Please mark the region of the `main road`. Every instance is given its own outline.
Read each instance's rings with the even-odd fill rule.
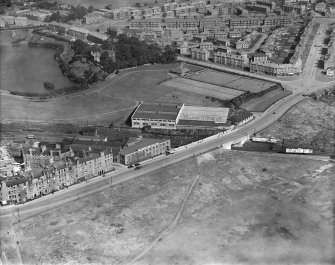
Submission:
[[[21,220],[54,208],[58,206],[96,192],[101,191],[113,185],[113,186],[148,173],[173,164],[188,158],[214,149],[226,143],[232,142],[242,137],[256,132],[265,128],[270,125],[283,115],[289,108],[305,98],[301,94],[295,93],[277,102],[266,111],[244,126],[238,127],[229,133],[211,140],[201,142],[194,146],[186,148],[168,156],[161,156],[143,163],[143,167],[139,170],[129,169],[125,167],[120,167],[117,171],[108,173],[105,177],[92,178],[89,182],[85,182],[69,187],[69,189],[62,190],[57,192],[21,205],[14,205],[1,208],[1,219],[12,218],[14,215]]]
[[[203,141],[194,146],[183,149],[169,156],[162,156],[152,160],[145,162],[143,167],[139,170],[129,169],[125,167],[121,167],[115,172],[108,173],[105,177],[99,177],[83,183],[72,186],[68,189],[60,191],[21,205],[8,206],[1,208],[0,217],[3,220],[10,220],[14,215],[21,220],[54,208],[63,204],[105,189],[111,186],[111,184],[116,185],[129,180],[173,164],[198,154],[210,151],[226,143],[232,142],[244,136],[249,135],[264,129],[276,121],[288,110],[293,106],[304,99],[303,95],[308,89],[310,93],[327,85],[321,82],[315,82],[313,74],[315,65],[313,65],[317,57],[318,50],[313,44],[308,60],[308,64],[305,68],[300,78],[291,82],[282,82],[285,87],[293,91],[293,94],[282,99],[271,106],[263,113],[256,115],[255,119],[243,126],[239,127],[227,134],[208,141]],[[323,25],[318,32],[316,39],[322,39],[322,34],[324,30]],[[265,77],[268,81],[273,81],[273,78]],[[114,82],[111,79],[108,83]]]

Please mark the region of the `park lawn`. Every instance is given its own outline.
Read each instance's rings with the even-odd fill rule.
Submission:
[[[333,260],[333,225],[332,202],[334,198],[332,179],[334,172],[334,165],[328,162],[276,154],[271,155],[258,153],[216,150],[145,175],[112,188],[66,204],[46,213],[26,219],[15,227],[24,264],[63,264],[67,263],[126,264],[133,258],[144,251],[158,235],[172,224],[184,198],[193,181],[200,175],[198,183],[186,201],[185,207],[175,227],[155,243],[153,247],[138,263],[143,264],[234,264],[242,263],[247,264],[330,264]]]
[[[279,100],[291,94],[292,94],[292,92],[285,90],[285,91],[278,88],[276,89],[271,91],[267,93],[260,97],[252,98],[246,102],[245,102],[239,106],[251,112],[264,112],[266,109]]]
[[[0,101],[1,119],[32,120],[43,120],[51,123],[56,122],[65,122],[93,120],[97,120],[98,117],[103,117],[107,116],[111,120],[113,115],[120,116],[117,114],[123,110],[129,113],[137,106],[137,102],[108,97],[99,93],[95,92],[88,95],[82,94],[67,98],[63,97],[49,100],[44,102],[35,101],[20,97],[2,95]]]

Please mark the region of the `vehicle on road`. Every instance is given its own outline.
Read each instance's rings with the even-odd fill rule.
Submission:
[[[141,168],[143,167],[141,166],[137,166],[136,165],[135,170],[137,170]]]
[[[140,163],[135,163],[135,166],[140,166]]]
[[[128,166],[128,168],[133,168],[135,166],[131,164],[131,165]]]

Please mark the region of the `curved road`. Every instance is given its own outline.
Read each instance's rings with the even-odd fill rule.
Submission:
[[[222,144],[234,141],[246,135],[254,133],[267,127],[278,119],[292,106],[305,98],[298,93],[282,99],[273,105],[266,111],[247,124],[234,130],[228,134],[219,137],[210,141],[204,142],[199,144],[177,152],[169,156],[164,155],[152,160],[145,162],[140,170],[129,169],[125,167],[121,167],[118,171],[106,174],[106,177],[99,177],[83,183],[72,186],[68,189],[57,192],[21,205],[14,205],[1,208],[1,219],[11,218],[19,211],[21,220],[54,208],[55,207],[63,204],[102,190],[110,186],[112,177],[112,184],[115,185],[172,164],[176,163],[192,156],[206,152],[216,148]]]

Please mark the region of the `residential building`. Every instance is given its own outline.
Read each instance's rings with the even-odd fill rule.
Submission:
[[[259,61],[263,62],[266,62],[267,60],[267,55],[264,53],[257,53],[252,55],[252,60],[255,62],[261,62]]]
[[[14,24],[17,26],[27,26],[27,21],[29,20],[25,17],[14,17]]]
[[[334,77],[335,75],[335,67],[328,67],[326,73],[327,77],[328,76]]]
[[[12,16],[1,15],[0,18],[4,23],[6,25],[14,25],[15,21],[14,23],[14,17]]]
[[[324,2],[320,2],[318,3],[317,3],[315,7],[315,11],[320,12],[326,12],[327,10],[327,4]]]
[[[151,158],[166,153],[166,151],[170,150],[170,139],[164,139],[142,138],[141,136],[136,138],[130,138],[127,142],[125,146],[121,149],[118,155],[119,157],[119,162],[124,165],[131,165]]]
[[[38,147],[26,148],[22,148],[22,155],[24,164],[27,169],[32,169],[53,163],[54,162],[63,159],[63,158],[72,156],[72,150],[70,149],[62,148],[60,144],[50,145],[44,144],[40,144],[40,146]]]
[[[192,49],[191,50],[191,58],[194,59],[205,61],[208,61],[209,60],[210,52],[204,48],[194,48]]]
[[[254,28],[258,28],[263,22],[263,18],[257,17],[237,17],[239,18],[234,18],[230,20],[229,26],[232,28],[239,27],[249,28],[253,29]]]
[[[5,26],[5,21],[0,18],[0,28],[6,27]]]
[[[68,30],[68,35],[69,35],[78,39],[79,39],[83,40],[87,38],[88,34],[90,33],[87,29],[78,27],[70,27]]]
[[[250,62],[250,72],[253,72],[263,74],[279,76],[288,75],[293,75],[300,74],[302,70],[302,63],[299,57],[298,59],[295,63],[283,64],[274,63],[270,61],[254,61]]]
[[[293,22],[293,18],[290,16],[269,16],[265,18],[264,19],[264,26],[272,26],[270,27],[277,26],[284,26],[292,23]]]
[[[103,13],[101,12],[91,12],[93,13],[89,13],[85,16],[84,17],[84,23],[89,24],[98,23],[102,22],[103,17]]]
[[[58,161],[50,164],[41,169],[30,170],[18,175],[4,179],[2,177],[0,184],[0,200],[2,204],[22,203],[53,192],[79,182],[105,173],[113,170],[113,155],[111,149],[107,149],[99,153],[91,153],[82,157],[73,157]]]
[[[130,28],[135,29],[160,29],[162,26],[162,20],[158,18],[150,18],[146,19],[141,19],[131,20],[130,23]]]
[[[179,6],[180,5],[176,2],[173,2],[169,3],[164,3],[163,5],[163,9],[165,12],[170,11],[176,10]]]
[[[184,19],[170,18],[166,18],[165,21],[167,30],[168,29],[174,28],[179,29],[187,29],[191,28],[194,29],[198,29],[198,27],[199,21],[194,19]]]
[[[212,42],[211,42],[205,41],[207,42],[202,42],[199,44],[199,48],[202,49],[206,49],[208,51],[212,51],[214,50],[214,46]]]
[[[51,11],[45,10],[39,10],[37,11],[31,11],[26,14],[26,17],[31,20],[42,21],[44,21],[46,18],[47,17],[51,15],[52,13]]]
[[[243,40],[241,39],[237,41],[236,44],[236,48],[237,50],[242,49],[247,49],[250,47],[251,41],[249,39],[245,39]]]
[[[228,66],[240,68],[242,69],[243,68],[245,64],[247,59],[246,56],[244,56],[236,54],[220,52],[216,52],[215,54],[214,52],[213,59],[214,63],[222,64]]]
[[[51,22],[50,24],[49,22],[49,27],[50,31],[54,32],[61,33],[61,32],[65,34],[70,27],[70,25],[62,23],[55,22]]]
[[[177,122],[179,118],[180,112],[184,104],[157,103],[147,103],[141,102],[131,117],[132,125],[133,128],[142,128],[145,126],[149,126],[155,129],[176,129]]]
[[[176,7],[178,8],[174,9],[176,17],[177,16],[179,16],[183,14],[188,14],[195,13],[196,11],[196,7],[193,5],[185,5],[187,6]]]
[[[91,31],[88,33],[87,40],[93,42],[97,44],[102,44],[104,40],[105,41],[108,40],[108,36],[104,34],[98,33],[100,32]]]

